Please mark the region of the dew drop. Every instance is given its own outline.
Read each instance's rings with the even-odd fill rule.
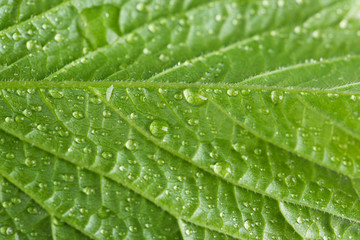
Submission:
[[[105,219],[109,217],[111,213],[111,212],[108,208],[104,207],[100,207],[102,208],[98,209],[97,214],[100,219]]]
[[[8,159],[10,159],[10,160],[15,158],[15,154],[13,153],[8,153],[4,156]]]
[[[285,179],[285,182],[288,187],[292,187],[296,185],[296,177],[292,175],[288,175]]]
[[[163,166],[165,163],[166,162],[162,159],[158,159],[157,162],[157,163],[159,166]]]
[[[227,92],[228,96],[233,97],[235,97],[239,95],[239,91],[238,90],[231,89],[227,90]]]
[[[35,167],[37,165],[37,161],[35,159],[28,157],[25,159],[25,165],[28,167]]]
[[[248,230],[251,228],[251,224],[249,220],[246,220],[244,223],[244,227],[247,231]]]
[[[60,90],[52,89],[50,89],[49,92],[50,96],[56,99],[59,99],[64,97],[64,92]]]
[[[272,91],[271,94],[271,100],[274,104],[278,104],[282,102],[284,98],[284,96],[283,92],[279,91]]]
[[[205,104],[207,100],[207,97],[206,97],[200,93],[200,92],[193,89],[185,89],[183,92],[184,95],[187,102],[193,105],[198,106]]]
[[[21,39],[22,37],[23,36],[19,33],[17,32],[12,35],[13,40],[17,41]]]
[[[54,41],[60,42],[65,40],[65,37],[62,35],[58,33],[59,34],[56,34],[54,38],[56,40]]]
[[[27,210],[28,213],[34,215],[35,215],[39,214],[39,210],[35,207],[28,207]]]
[[[35,40],[29,40],[28,42],[27,40],[26,47],[29,51],[32,51],[37,50],[41,48],[41,45]]]
[[[67,182],[73,182],[75,179],[74,175],[69,174],[66,174],[62,175],[63,180]]]
[[[112,158],[113,154],[109,152],[104,152],[101,154],[104,159],[108,159]]]
[[[128,150],[133,151],[137,150],[138,146],[138,142],[137,142],[134,140],[130,140],[132,139],[128,140],[125,144],[125,146]]]
[[[140,12],[141,12],[145,11],[146,7],[144,3],[140,2],[142,3],[138,3],[136,6],[136,9]]]
[[[72,114],[75,119],[83,119],[84,118],[84,114],[83,113],[78,111],[74,111]]]
[[[250,94],[251,92],[251,90],[241,90],[241,94],[244,96],[246,96]]]
[[[0,229],[0,233],[3,235],[7,235],[7,236],[15,234],[14,233],[14,231],[12,227],[8,226],[2,226]]]
[[[166,135],[169,131],[169,125],[166,121],[160,120],[154,120],[150,125],[150,131],[152,134],[153,135],[157,137],[162,137]]]
[[[106,118],[110,118],[112,114],[111,111],[107,110],[104,110],[103,113],[103,117]]]
[[[82,190],[82,192],[86,194],[87,195],[95,194],[95,189],[91,187],[84,187]]]
[[[132,232],[136,232],[137,230],[138,229],[134,226],[129,226],[129,231]]]
[[[230,165],[228,162],[219,162],[214,165],[209,166],[213,169],[216,174],[222,176],[222,177],[226,177],[227,175],[231,174],[231,170]]]
[[[22,112],[25,117],[31,117],[33,113],[31,110],[27,109],[26,109]]]

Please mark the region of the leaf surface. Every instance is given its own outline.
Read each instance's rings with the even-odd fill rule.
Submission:
[[[166,1],[74,0],[37,2],[39,8],[30,16],[30,9],[16,4],[8,4],[17,14],[2,13],[4,21],[0,31],[0,131],[1,217],[0,236],[6,239],[73,239],[354,239],[360,238],[360,163],[359,84],[360,44],[359,4],[356,0],[248,1],[240,0]]]

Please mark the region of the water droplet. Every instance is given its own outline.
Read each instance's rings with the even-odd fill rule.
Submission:
[[[109,152],[104,152],[103,151],[102,156],[104,159],[108,159],[112,158],[113,154]]]
[[[137,227],[133,226],[129,226],[129,231],[132,232],[136,232],[137,231]]]
[[[92,97],[91,99],[90,97],[90,102],[94,104],[98,104],[97,105],[102,103],[102,100],[100,98]]]
[[[75,179],[74,175],[68,174],[63,174],[62,177],[64,181],[69,182],[73,182]]]
[[[65,225],[63,224],[65,223],[61,220],[55,217],[54,216],[53,221],[54,225],[59,226]]]
[[[20,33],[16,32],[12,35],[13,40],[17,41],[21,39],[22,37],[22,35]]]
[[[166,135],[169,131],[169,125],[166,121],[160,120],[154,120],[150,125],[150,131],[152,134],[153,135],[157,137],[162,137]]]
[[[26,47],[29,51],[32,51],[37,50],[41,48],[41,45],[35,40],[29,40],[28,42],[27,40]]]
[[[102,208],[98,209],[97,214],[99,217],[99,218],[104,219],[108,218],[111,214],[111,212],[108,208],[104,207],[100,207]]]
[[[25,165],[28,167],[35,167],[37,165],[37,161],[35,159],[28,157],[25,159]]]
[[[241,94],[244,96],[246,96],[250,94],[251,92],[251,90],[241,90]]]
[[[251,228],[251,224],[249,220],[246,220],[244,223],[244,227],[247,231],[248,230]]]
[[[14,159],[15,158],[15,154],[13,153],[8,153],[4,156],[8,159]]]
[[[54,38],[56,40],[54,41],[60,42],[66,39],[65,38],[63,35],[62,35],[58,33],[59,34],[56,34]]]
[[[207,100],[207,97],[206,97],[201,93],[200,92],[193,89],[185,89],[183,92],[184,95],[187,102],[193,105],[198,106],[205,104]]]
[[[296,177],[292,175],[288,175],[285,179],[285,182],[288,187],[292,187],[296,185]]]
[[[2,235],[6,235],[10,236],[8,235],[13,235],[14,233],[14,231],[12,227],[8,226],[3,226],[0,228],[0,232]]]
[[[110,112],[112,111],[106,110],[103,111],[103,116],[104,118],[108,118],[111,117],[112,113]]]
[[[125,146],[128,150],[133,151],[137,150],[138,146],[138,142],[137,142],[134,140],[130,140],[132,139],[128,140],[125,144]]]
[[[303,217],[301,216],[299,216],[296,221],[297,221],[298,224],[302,224],[303,222]]]
[[[239,91],[238,90],[231,89],[227,90],[227,92],[228,96],[233,97],[238,96],[239,95]]]
[[[136,9],[140,12],[147,10],[146,9],[146,7],[144,3],[141,2],[136,5]]]
[[[34,215],[39,214],[39,212],[38,208],[34,207],[28,207],[27,210],[28,213]]]
[[[95,189],[91,187],[84,187],[82,190],[82,192],[86,194],[87,195],[95,194]]]
[[[165,62],[169,61],[169,57],[163,54],[162,53],[159,57],[159,59],[161,62]]]
[[[214,165],[209,166],[213,169],[216,174],[222,176],[222,177],[226,177],[227,175],[231,174],[231,170],[230,165],[228,162],[219,162]]]
[[[278,104],[282,102],[284,98],[284,93],[281,91],[272,91],[271,94],[271,100],[274,104]]]
[[[199,120],[197,119],[190,118],[192,119],[188,119],[187,123],[191,126],[195,126],[199,124]]]
[[[32,112],[31,110],[27,109],[26,109],[22,112],[25,117],[31,117],[33,113]]]
[[[15,197],[11,199],[11,202],[15,205],[17,205],[21,203],[22,202],[21,198]]]
[[[258,148],[257,147],[254,151],[255,155],[261,155],[262,153],[262,149]]]
[[[64,92],[60,90],[52,89],[50,89],[49,92],[50,96],[56,99],[60,99],[60,98],[64,97]]]
[[[25,120],[24,116],[20,115],[18,115],[15,117],[15,121],[19,123],[19,122],[23,122]]]
[[[157,163],[159,166],[163,166],[165,163],[166,162],[162,159],[158,159],[157,162]]]
[[[84,114],[83,113],[78,111],[74,111],[72,114],[75,119],[83,119],[84,118]]]

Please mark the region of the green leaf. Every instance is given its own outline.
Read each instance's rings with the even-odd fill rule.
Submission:
[[[0,12],[0,139],[0,173],[1,177],[0,238],[10,239],[360,239],[360,91],[359,86],[360,42],[359,3],[355,0],[276,0],[256,1],[234,0],[160,0],[156,1],[128,0],[70,0],[66,1],[28,1],[3,4],[4,10]]]

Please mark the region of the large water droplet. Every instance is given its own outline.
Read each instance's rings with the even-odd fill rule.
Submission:
[[[152,134],[153,135],[157,137],[162,137],[168,133],[169,131],[169,125],[166,121],[160,120],[154,120],[150,125],[150,131]]]
[[[205,96],[200,92],[196,90],[192,89],[185,89],[183,92],[184,95],[187,102],[193,105],[198,106],[205,104],[207,100],[207,97]]]

